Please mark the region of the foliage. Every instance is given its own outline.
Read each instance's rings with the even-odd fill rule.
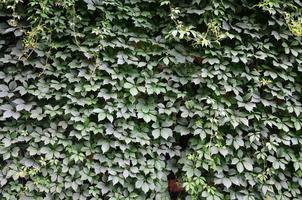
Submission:
[[[163,1],[151,0],[1,0],[0,5],[0,73],[0,199],[129,199],[168,199],[167,188],[167,175],[171,170],[181,177],[186,193],[181,195],[194,199],[302,199],[302,139],[301,134],[302,112],[302,82],[301,11],[302,3],[298,0],[285,1],[271,0],[258,1],[248,0]],[[190,141],[185,145],[186,137]]]

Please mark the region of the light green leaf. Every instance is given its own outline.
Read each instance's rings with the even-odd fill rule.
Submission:
[[[226,188],[229,188],[232,184],[233,183],[229,180],[231,179],[225,178],[223,178],[222,182]]]
[[[156,140],[160,135],[160,129],[156,129],[152,131],[152,135]]]
[[[301,125],[299,121],[295,121],[294,124],[295,128],[297,131],[301,129]]]
[[[251,162],[249,161],[244,161],[243,164],[246,169],[250,171],[253,171],[253,166]]]
[[[163,62],[167,65],[168,65],[170,61],[169,60],[166,56],[163,60]]]
[[[138,93],[138,91],[136,87],[134,87],[130,89],[130,91],[131,95],[136,96]]]
[[[101,121],[105,119],[107,115],[105,114],[107,113],[102,112],[98,114],[98,121]]]
[[[129,89],[133,87],[133,84],[128,83],[130,82],[125,82],[124,84],[124,88]]]
[[[104,153],[105,153],[109,150],[110,146],[109,143],[105,142],[107,143],[103,143],[101,148],[103,152]]]
[[[240,162],[238,162],[236,166],[239,173],[243,172],[244,171],[244,167],[242,163]]]
[[[172,129],[168,128],[165,128],[161,129],[161,136],[165,139],[169,138],[167,137],[172,137],[173,134]]]

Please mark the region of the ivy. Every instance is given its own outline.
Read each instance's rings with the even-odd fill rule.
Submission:
[[[302,116],[302,94],[301,1],[265,0],[261,1],[241,0],[146,1],[140,0],[1,0],[0,8],[0,199],[100,199],[117,200],[148,199],[165,200],[170,198],[167,189],[167,176],[172,170],[183,188],[180,197],[195,199],[302,199],[302,140],[301,136]]]

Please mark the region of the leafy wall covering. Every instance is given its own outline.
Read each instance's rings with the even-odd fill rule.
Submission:
[[[116,200],[151,199],[162,200],[169,199],[167,188],[167,175],[171,170],[175,173],[185,189],[180,196],[190,199],[302,199],[302,139],[301,135],[302,113],[302,48],[301,44],[302,28],[301,0],[202,0],[175,0],[171,1],[139,0],[0,0],[0,199],[105,199]]]

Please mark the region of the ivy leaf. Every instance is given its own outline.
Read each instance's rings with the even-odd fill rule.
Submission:
[[[14,112],[13,114],[13,111],[9,110],[6,110],[3,114],[3,118],[6,119],[4,118],[9,118],[13,116]]]
[[[138,91],[136,87],[132,87],[130,90],[130,92],[132,96],[136,96],[138,93]]]
[[[170,62],[168,58],[166,56],[163,60],[163,63],[164,61],[165,65],[169,65],[169,61]]]
[[[3,145],[4,143],[4,147],[9,147],[12,143],[10,139],[11,138],[5,138],[3,139],[2,140]]]
[[[133,88],[133,85],[127,82],[124,83],[124,88],[128,89]]]
[[[161,129],[160,133],[161,131],[161,136],[165,139],[169,138],[167,137],[172,137],[173,133],[171,129],[169,128],[165,128]]]
[[[272,32],[273,37],[274,36],[276,40],[280,40],[281,38],[279,34],[277,33],[279,32],[273,31]]]
[[[109,143],[106,142],[102,144],[101,148],[103,153],[105,153],[109,150],[110,146]]]
[[[252,161],[243,161],[243,164],[246,169],[250,171],[253,171],[253,166],[251,162]]]
[[[241,173],[245,170],[244,169],[242,162],[238,162],[236,166],[239,173]]]
[[[147,193],[149,191],[149,187],[147,183],[144,182],[142,185],[142,190],[145,192],[143,193]]]
[[[242,121],[244,125],[249,126],[249,122],[248,119],[244,118],[239,119]]]
[[[239,161],[239,159],[237,158],[233,158],[232,160],[232,164],[237,164]]]
[[[224,157],[228,154],[228,149],[224,148],[220,148],[219,151]]]
[[[301,125],[300,122],[296,121],[294,122],[294,126],[297,131],[301,129]]]
[[[106,116],[107,118],[110,122],[113,122],[114,119],[112,115],[107,114]]]
[[[245,109],[249,111],[250,113],[253,109],[254,108],[257,106],[253,103],[249,103],[245,104]]]
[[[224,179],[223,177],[222,182],[226,188],[229,188],[232,184],[233,183],[229,180],[231,179],[225,178]]]
[[[152,131],[152,136],[155,138],[153,139],[157,139],[161,134],[161,133],[160,129],[156,129]]]

